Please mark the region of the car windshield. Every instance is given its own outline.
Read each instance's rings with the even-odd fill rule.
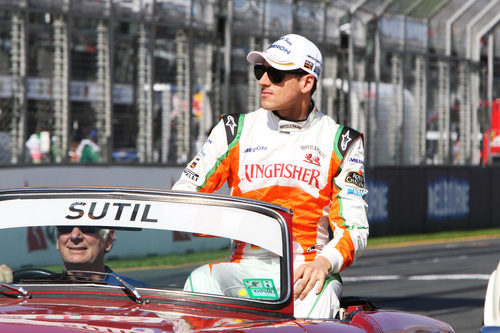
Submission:
[[[255,301],[276,302],[285,297],[283,286],[288,283],[285,277],[289,269],[285,254],[288,241],[286,234],[287,227],[279,212],[272,207],[265,207],[232,199],[186,194],[166,194],[119,191],[90,193],[83,191],[42,191],[35,193],[8,193],[0,202],[0,212],[3,216],[0,237],[4,282],[23,287],[28,293],[32,285],[79,283],[88,287],[117,286],[129,288],[133,294],[138,289],[138,297],[147,289],[214,295]],[[244,266],[240,265],[238,256],[243,250],[250,254]],[[265,258],[270,265],[264,267],[253,262],[251,258],[260,259]],[[8,269],[13,270],[13,278],[9,281],[5,276]]]

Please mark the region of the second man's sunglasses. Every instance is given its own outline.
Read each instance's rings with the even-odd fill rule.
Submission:
[[[95,234],[98,232],[99,228],[91,226],[78,226],[78,227],[82,233],[87,234]],[[59,234],[68,234],[72,232],[74,227],[72,226],[57,226],[57,230]]]
[[[257,80],[260,80],[264,74],[265,73],[267,72],[270,81],[275,84],[280,83],[282,82],[286,74],[291,74],[300,75],[307,74],[306,72],[300,69],[299,70],[283,71],[274,68],[270,66],[259,65],[255,65],[254,68],[254,73]]]

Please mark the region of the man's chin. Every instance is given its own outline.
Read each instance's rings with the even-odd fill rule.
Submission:
[[[71,263],[73,264],[65,264],[65,266],[66,270],[70,271],[73,270],[90,271],[92,271],[91,267],[85,264]]]
[[[64,264],[66,269],[69,270],[92,270],[92,265],[89,265],[89,260],[81,257],[79,256],[73,256],[68,259],[70,260],[64,260]]]

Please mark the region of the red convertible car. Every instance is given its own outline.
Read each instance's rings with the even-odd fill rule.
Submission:
[[[0,189],[0,265],[0,332],[189,332],[193,331],[328,332],[454,332],[450,325],[428,317],[398,311],[382,310],[361,297],[346,297],[341,299],[341,310],[335,320],[294,318],[291,248],[291,211],[271,204],[232,197],[147,189],[67,187],[61,188]],[[273,277],[248,272],[237,294],[186,292],[192,270],[211,262],[221,261],[234,240],[249,243],[268,251],[277,258]],[[192,255],[198,262],[167,265],[162,258],[180,259]],[[132,268],[125,269],[120,266],[133,260]],[[204,259],[205,254],[215,254],[212,258]]]

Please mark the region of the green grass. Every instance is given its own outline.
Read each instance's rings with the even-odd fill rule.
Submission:
[[[122,259],[113,259],[112,257],[106,261],[107,265],[114,270],[119,271],[134,269],[175,266],[190,264],[202,263],[208,261],[212,261],[225,260],[228,255],[228,248],[215,251],[208,251],[196,253],[160,255]],[[467,238],[485,236],[500,236],[500,228],[486,229],[468,231],[454,231],[425,234],[405,235],[381,237],[373,237],[368,239],[368,247],[373,246],[395,245],[399,243],[418,242],[423,241],[452,240],[462,238]],[[62,271],[63,265],[45,266],[43,268],[58,272]]]
[[[158,255],[141,257],[137,257],[122,259],[115,259],[111,257],[110,259],[106,260],[106,264],[113,270],[120,271],[134,268],[135,269],[161,267],[178,266],[188,264],[202,263],[208,261],[226,260],[229,253],[229,249],[223,249],[219,250],[209,251],[194,253]],[[42,268],[54,271],[55,272],[62,272],[63,266],[61,265],[55,265],[51,266],[43,266]]]
[[[183,254],[173,254],[150,256],[146,257],[130,258],[125,260],[119,259],[110,259],[105,263],[114,270],[124,269],[134,267],[134,268],[176,266],[188,264],[204,263],[204,262],[208,261],[227,260],[229,253],[229,249],[220,249],[222,250],[187,253]]]

